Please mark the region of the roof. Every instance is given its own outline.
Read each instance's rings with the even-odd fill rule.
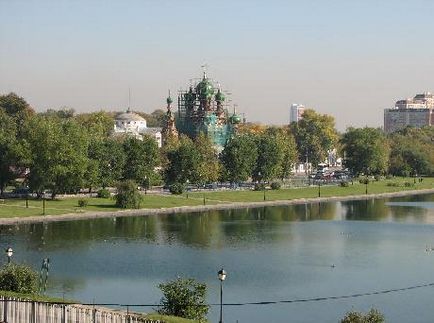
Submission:
[[[123,121],[146,121],[144,118],[137,114],[136,113],[127,111],[128,112],[121,113],[115,117],[115,120],[118,121],[118,120]]]

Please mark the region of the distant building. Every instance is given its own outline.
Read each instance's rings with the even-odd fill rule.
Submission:
[[[306,108],[303,105],[299,104],[292,104],[290,108],[290,123],[295,122],[297,122],[302,119],[303,115],[304,112]]]
[[[434,115],[433,111],[434,107],[434,99],[433,94],[427,92],[422,94],[418,94],[413,98],[406,99],[397,101],[394,108],[389,108],[384,110],[384,131],[387,133],[391,133],[409,126],[420,128],[424,126],[430,126],[434,124]]]
[[[126,112],[118,114],[115,118],[114,131],[114,135],[126,134],[134,137],[142,141],[144,134],[147,134],[154,138],[159,148],[162,146],[162,139],[161,128],[148,128],[147,124],[145,119],[139,115],[133,112],[128,108]]]

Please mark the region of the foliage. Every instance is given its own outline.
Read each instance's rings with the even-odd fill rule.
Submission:
[[[0,110],[4,111],[5,113],[13,118],[18,130],[19,136],[20,138],[20,131],[24,125],[26,121],[30,117],[34,114],[33,110],[27,102],[21,97],[12,92],[8,94],[0,96]]]
[[[133,180],[142,185],[146,182],[146,180],[153,177],[155,173],[154,170],[159,164],[159,155],[157,143],[155,141],[151,136],[145,135],[142,140],[130,137],[125,140],[123,144],[125,155],[125,161],[123,175],[124,179],[128,179]]]
[[[110,198],[111,195],[109,190],[105,189],[100,189],[99,191],[98,189],[97,196],[99,198]]]
[[[360,177],[359,179],[359,183],[364,184],[365,184],[365,185],[370,183],[370,182],[369,178],[365,177]]]
[[[373,308],[366,314],[364,314],[360,312],[354,311],[347,312],[344,318],[339,322],[344,323],[381,323],[385,322],[385,319],[383,314],[377,310]]]
[[[234,183],[247,180],[252,175],[258,155],[257,147],[253,136],[248,134],[245,134],[236,136],[229,141],[224,148],[222,153],[221,160],[224,167],[227,180]]]
[[[73,108],[63,107],[58,110],[52,109],[47,109],[46,112],[40,113],[41,116],[48,117],[55,117],[61,119],[66,119],[74,117],[75,111]]]
[[[81,207],[86,207],[88,205],[88,201],[85,199],[79,199],[78,202],[78,206]]]
[[[164,125],[165,118],[166,112],[160,109],[156,109],[150,114],[149,114],[142,112],[137,111],[136,113],[146,119],[148,128],[149,127],[163,127]]]
[[[88,158],[87,156],[89,143],[86,131],[73,119],[58,119],[35,116],[29,120],[26,128],[25,139],[28,145],[31,155],[31,159],[29,165],[31,170],[29,178],[29,185],[31,189],[41,195],[45,189],[51,189],[53,199],[57,193],[70,192],[75,192],[83,185],[88,165]]]
[[[256,162],[256,166],[253,173],[253,179],[257,181],[268,181],[273,179],[279,176],[282,172],[282,165],[284,154],[283,146],[279,145],[279,141],[277,139],[278,135],[278,131],[267,131],[261,135],[257,137],[257,144],[258,156]]]
[[[38,276],[37,272],[27,265],[23,265],[11,263],[3,266],[0,272],[0,290],[16,292],[30,294],[38,292]]]
[[[199,171],[202,160],[199,150],[191,139],[182,135],[178,146],[174,146],[174,148],[167,152],[167,163],[164,174],[166,184],[180,183],[184,184],[188,182],[195,184],[200,183],[202,180]]]
[[[114,118],[113,114],[103,111],[95,112],[90,113],[80,114],[76,116],[76,121],[82,126],[87,129],[90,136],[94,139],[98,139],[100,140],[105,139],[113,132]]]
[[[373,174],[384,174],[388,170],[389,152],[390,150],[388,142],[384,134],[380,129],[366,127],[364,128],[349,128],[341,139],[342,149],[345,155],[344,164],[353,174],[359,174],[363,173],[368,175]]]
[[[119,182],[116,187],[117,189],[117,193],[115,197],[116,205],[117,207],[130,209],[139,208],[142,200],[142,197],[138,190],[136,182],[132,180],[124,180],[126,181]]]
[[[206,318],[209,308],[206,302],[206,296],[207,288],[206,284],[198,282],[190,278],[178,278],[175,280],[157,285],[163,294],[163,296],[160,302],[161,306],[158,310],[159,314],[172,315],[185,318],[198,320],[202,323]]]
[[[349,183],[346,181],[342,181],[338,184],[340,184],[340,187],[349,187]]]
[[[255,191],[262,191],[266,189],[266,184],[264,183],[255,183],[254,188]]]
[[[409,127],[389,135],[389,139],[391,147],[390,162],[390,172],[394,175],[403,176],[407,176],[419,174],[429,175],[429,176],[434,174],[434,147],[432,139],[434,136],[434,127],[414,128]]]
[[[217,156],[217,153],[209,137],[202,133],[200,133],[196,138],[194,142],[195,146],[198,151],[200,158],[197,171],[197,179],[196,184],[203,184],[215,182],[219,179],[222,166],[221,165]]]
[[[328,154],[328,151],[332,149],[336,143],[338,138],[335,128],[334,118],[330,116],[318,114],[314,110],[308,109],[304,111],[303,118],[297,122],[293,122],[290,126],[292,132],[295,138],[297,145],[299,161],[304,162],[307,160],[315,166],[325,160]]]
[[[175,195],[179,195],[183,193],[185,188],[183,184],[181,183],[173,183],[169,188],[170,193]]]
[[[281,183],[279,182],[272,182],[271,185],[270,184],[272,190],[279,190],[281,187]]]

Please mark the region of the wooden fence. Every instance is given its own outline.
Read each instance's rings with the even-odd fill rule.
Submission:
[[[143,318],[139,314],[113,310],[107,308],[88,306],[77,304],[60,304],[56,303],[32,301],[15,298],[4,297],[0,296],[0,323],[164,323],[164,321],[147,319]]]

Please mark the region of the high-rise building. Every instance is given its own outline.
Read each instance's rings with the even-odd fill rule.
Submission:
[[[397,101],[394,108],[389,108],[384,110],[384,130],[387,134],[404,128],[407,126],[419,127],[434,125],[434,99],[433,94],[426,92],[422,94],[418,94],[413,98],[405,99]]]
[[[302,119],[303,114],[305,110],[305,108],[303,105],[294,103],[294,104],[291,105],[290,110],[290,123],[295,122],[297,122]]]

